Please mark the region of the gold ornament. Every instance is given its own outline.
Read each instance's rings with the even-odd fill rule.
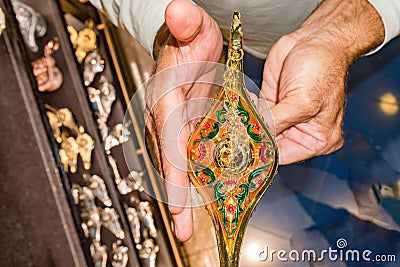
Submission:
[[[211,108],[190,136],[187,149],[189,166],[189,177],[201,195],[212,218],[216,232],[221,267],[234,267],[238,266],[243,236],[249,220],[256,205],[271,183],[277,171],[278,161],[278,152],[274,137],[250,98],[244,83],[243,60],[244,55],[242,26],[239,12],[235,10],[231,27],[228,57],[226,64],[223,87]]]

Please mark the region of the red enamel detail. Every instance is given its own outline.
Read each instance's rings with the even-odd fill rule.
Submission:
[[[198,160],[201,161],[204,159],[207,153],[206,148],[204,145],[205,144],[200,143],[199,146],[198,150],[199,152]]]
[[[230,213],[234,213],[235,209],[233,204],[229,204],[227,207],[227,211]]]
[[[236,185],[236,181],[232,180],[228,180],[227,182],[226,180],[226,185],[229,186],[231,186]]]
[[[233,101],[239,100],[238,99],[238,95],[234,93],[232,93],[231,98]]]

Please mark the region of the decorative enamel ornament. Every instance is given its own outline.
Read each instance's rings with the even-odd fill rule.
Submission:
[[[242,240],[247,224],[256,205],[269,186],[277,172],[278,160],[278,152],[274,137],[250,98],[244,83],[243,64],[243,37],[239,11],[234,11],[231,29],[229,47],[223,86],[214,104],[190,136],[188,147],[189,177],[201,195],[212,218],[215,227],[220,257],[220,266],[229,267],[238,266]]]

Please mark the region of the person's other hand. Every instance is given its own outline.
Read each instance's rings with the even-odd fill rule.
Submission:
[[[189,183],[186,168],[186,149],[189,135],[194,125],[185,124],[189,110],[183,103],[188,100],[200,97],[209,97],[211,86],[202,84],[190,83],[206,72],[201,64],[181,65],[186,63],[203,61],[216,62],[220,59],[222,51],[222,34],[216,22],[201,8],[185,0],[174,0],[168,6],[165,13],[165,20],[170,34],[168,40],[158,52],[155,80],[150,89],[146,91],[146,103],[151,106],[150,115],[147,122],[147,126],[153,138],[153,143],[157,145],[158,153],[159,170],[166,181],[169,209],[172,215],[173,223],[173,230],[180,241],[187,241],[192,236],[193,222],[190,205],[190,197],[188,193]],[[175,71],[162,75],[165,70],[178,65],[183,67],[177,67]],[[183,81],[190,81],[183,85],[178,85]]]
[[[262,93],[270,103],[275,121],[277,140],[280,156],[280,164],[288,164],[304,160],[314,156],[328,154],[340,148],[343,144],[342,129],[342,124],[344,113],[345,87],[347,74],[350,64],[359,56],[378,46],[383,41],[384,29],[380,17],[371,5],[365,0],[348,1],[336,0],[326,0],[306,21],[301,28],[294,32],[281,38],[272,48],[267,58],[263,75]]]

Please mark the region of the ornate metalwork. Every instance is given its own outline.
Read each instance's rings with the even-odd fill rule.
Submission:
[[[79,146],[74,137],[63,137],[62,140],[61,147],[59,151],[60,157],[63,164],[64,169],[67,173],[69,171],[74,174],[77,170],[77,163],[79,151]]]
[[[141,172],[135,171],[131,171],[128,175],[128,176],[122,179],[116,179],[117,186],[119,191],[121,195],[125,195],[135,190],[140,192],[144,191],[144,189],[142,185],[143,181],[143,175],[145,175]]]
[[[101,211],[101,217],[102,225],[113,233],[116,237],[120,239],[124,239],[125,235],[124,231],[123,231],[119,221],[119,217],[116,212],[115,209],[107,207]]]
[[[107,121],[111,112],[112,106],[116,98],[116,91],[113,85],[107,81],[106,77],[102,76],[100,80],[100,85],[99,89],[92,87],[87,87],[89,98],[93,105],[93,109],[96,111],[97,120],[103,140],[107,138],[109,132],[107,124]]]
[[[214,223],[217,237],[220,259],[220,266],[231,267],[238,266],[242,240],[249,219],[257,203],[271,183],[276,174],[278,163],[278,152],[274,138],[262,117],[258,113],[245,87],[243,71],[243,35],[239,12],[235,11],[233,15],[227,61],[223,87],[216,99],[216,103],[197,126],[190,138],[188,145],[189,175],[191,180],[201,194]]]
[[[71,26],[67,26],[67,29],[70,34],[70,39],[72,43],[75,50],[75,55],[79,63],[82,63],[86,56],[88,52],[95,50],[97,47],[97,39],[96,34],[93,29],[94,23],[95,22],[91,19],[90,19],[86,21],[86,25],[87,27],[82,30],[78,32],[75,28]]]
[[[103,72],[103,71],[105,67],[105,62],[102,58],[97,49],[93,51],[88,53],[84,61],[83,68],[83,76],[84,84],[85,86],[89,86],[93,81],[96,75],[97,74]]]
[[[133,238],[134,238],[134,242],[137,244],[139,244],[141,239],[141,228],[139,215],[136,209],[135,208],[126,206],[125,208],[130,226]]]
[[[112,246],[112,250],[111,263],[112,267],[123,267],[127,266],[128,260],[128,247],[121,245],[121,241],[119,239],[118,241],[113,243]]]
[[[79,147],[79,153],[81,157],[83,164],[83,166],[85,170],[89,170],[91,167],[91,155],[94,148],[94,142],[92,138],[89,134],[85,133],[79,133],[76,138],[76,141]]]
[[[97,267],[106,267],[107,265],[107,257],[108,259],[107,247],[104,245],[100,245],[102,244],[98,241],[94,241],[90,246],[90,251],[94,266]]]
[[[77,170],[78,156],[80,155],[83,163],[84,169],[88,171],[91,167],[91,155],[94,148],[94,143],[93,139],[89,134],[85,133],[85,129],[83,127],[76,124],[71,111],[67,108],[56,109],[47,104],[45,105],[48,110],[46,113],[53,132],[53,136],[60,145],[59,153],[61,162],[66,172],[70,171],[71,173],[75,173]],[[76,137],[69,135],[71,134],[75,135]]]
[[[83,174],[83,180],[87,183],[89,188],[93,191],[94,196],[100,200],[105,206],[110,207],[111,207],[112,203],[112,201],[108,194],[105,182],[104,181],[100,176],[96,175]]]
[[[156,259],[157,254],[159,250],[159,246],[155,244],[154,240],[150,238],[144,240],[141,244],[137,244],[136,246],[139,251],[139,257],[141,260],[142,266],[147,267],[155,267]]]
[[[150,204],[148,201],[143,201],[141,202],[140,202],[137,208],[140,220],[141,221],[143,226],[142,233],[145,237],[149,236],[150,237],[156,238],[157,236],[157,231],[154,222],[153,215]]]
[[[81,187],[81,186],[77,184],[72,184],[72,194],[74,199],[74,203],[80,207],[80,216],[82,220],[81,226],[83,230],[85,237],[88,238],[92,241],[100,242],[101,238],[100,233],[101,224],[100,215],[100,211],[95,202],[95,196],[90,188],[85,186]]]
[[[83,230],[85,237],[90,240],[90,251],[94,265],[95,266],[107,266],[108,255],[108,251],[107,247],[101,244],[101,226],[107,228],[110,232],[114,234],[117,239],[112,245],[111,256],[109,261],[113,267],[126,267],[128,260],[128,248],[122,244],[122,240],[125,236],[125,234],[121,227],[118,216],[115,209],[107,207],[103,209],[99,206],[96,205],[95,197],[108,207],[112,205],[111,199],[108,196],[105,184],[102,178],[96,175],[83,174],[83,180],[89,186],[81,186],[73,183],[71,191],[75,205],[80,206],[80,216],[82,220],[81,226]]]
[[[59,42],[57,37],[47,43],[44,49],[44,56],[32,62],[33,73],[35,76],[38,86],[38,90],[42,92],[47,91],[54,91],[60,88],[62,84],[63,80],[63,75],[60,69],[56,65],[56,61],[51,55],[59,49]]]
[[[110,150],[114,147],[122,144],[128,141],[129,139],[130,133],[128,129],[122,124],[116,124],[110,131],[108,135],[105,139],[105,149],[107,153],[110,153]]]
[[[46,22],[42,16],[42,15],[37,12],[29,6],[16,0],[12,0],[11,2],[18,21],[20,30],[23,36],[24,41],[31,51],[35,53],[39,51],[35,38],[38,37],[42,37],[46,34],[47,30],[47,26]]]

